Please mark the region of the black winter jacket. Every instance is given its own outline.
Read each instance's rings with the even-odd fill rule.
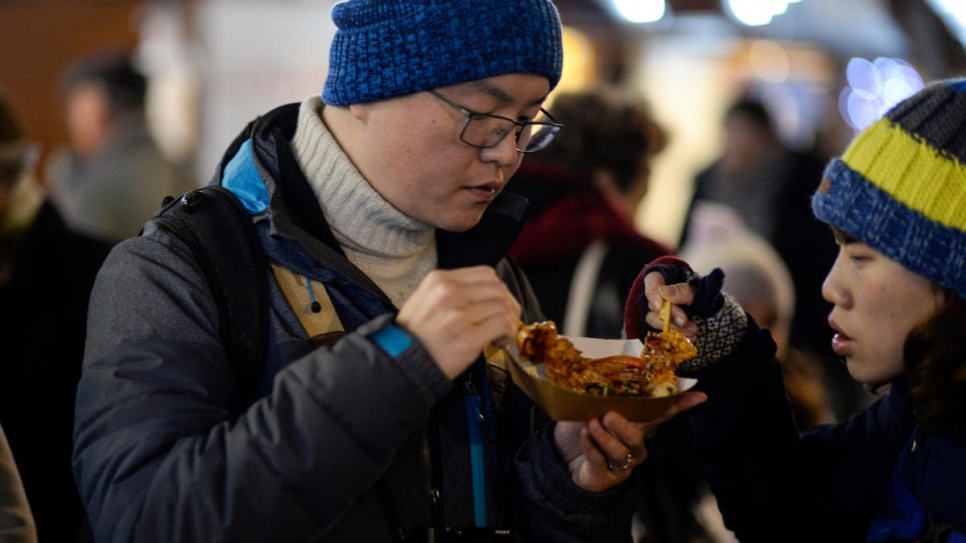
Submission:
[[[598,495],[576,488],[556,455],[551,426],[495,366],[480,362],[452,384],[416,340],[399,350],[388,349],[378,338],[392,325],[395,308],[372,282],[343,256],[288,145],[296,124],[298,104],[277,109],[252,123],[227,151],[218,181],[235,192],[251,211],[269,260],[323,284],[347,334],[330,347],[314,347],[275,280],[270,280],[271,320],[268,333],[268,356],[259,389],[240,415],[231,410],[236,396],[229,362],[219,336],[219,314],[200,268],[182,242],[149,224],[144,236],[124,242],[111,254],[95,286],[75,430],[74,471],[98,541],[233,541],[344,541],[389,542],[395,529],[472,525],[471,444],[465,390],[482,391],[482,436],[488,525],[512,530],[516,541],[598,541],[616,525],[628,541],[632,482]],[[523,304],[525,321],[541,317],[524,276],[502,256],[514,239],[525,204],[507,196],[496,201],[478,226],[464,234],[437,232],[439,266],[451,268],[484,263],[494,266]]]

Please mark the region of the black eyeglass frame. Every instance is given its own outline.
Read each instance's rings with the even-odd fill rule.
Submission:
[[[502,116],[476,112],[468,109],[453,102],[434,90],[426,91],[458,111],[466,117],[460,133],[460,140],[470,146],[483,149],[496,147],[510,134],[509,130],[495,142],[487,145],[476,144],[466,140],[464,136],[466,131],[473,119],[478,117],[495,119],[507,122],[520,129],[516,131],[516,143],[519,144],[519,139],[527,127],[538,127],[532,134],[526,149],[520,149],[517,144],[516,150],[521,153],[532,153],[545,149],[563,126],[549,112],[542,108],[540,110],[551,122],[518,121]],[[541,138],[533,138],[533,136],[545,129],[549,132]],[[535,141],[539,148],[531,148]]]

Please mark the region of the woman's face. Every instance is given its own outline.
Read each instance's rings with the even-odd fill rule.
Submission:
[[[836,239],[839,246],[839,253],[823,285],[822,296],[835,305],[829,316],[829,322],[835,332],[832,342],[833,350],[845,359],[850,374],[859,382],[872,385],[882,385],[892,381],[904,372],[903,347],[910,332],[917,326],[928,320],[942,305],[942,292],[928,279],[907,269],[866,244],[845,237],[836,232]]]

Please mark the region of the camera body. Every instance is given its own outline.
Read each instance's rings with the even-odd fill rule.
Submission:
[[[514,540],[512,530],[497,528],[477,527],[463,528],[444,527],[440,528],[421,528],[412,531],[406,540],[421,543],[509,543]]]

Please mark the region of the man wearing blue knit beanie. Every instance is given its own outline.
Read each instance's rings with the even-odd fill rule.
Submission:
[[[628,541],[637,492],[631,469],[645,459],[644,426],[610,413],[596,420],[552,423],[510,381],[498,356],[523,322],[542,318],[524,275],[505,255],[519,230],[528,203],[502,190],[525,154],[543,149],[561,128],[541,106],[562,75],[561,23],[551,0],[348,0],[332,8],[337,31],[331,47],[329,72],[322,94],[276,109],[252,122],[229,148],[212,183],[230,190],[245,208],[267,262],[267,316],[256,382],[247,389],[234,374],[224,323],[245,310],[221,311],[201,257],[155,218],[140,237],[119,244],[102,270],[94,290],[84,373],[79,387],[74,460],[75,473],[97,541],[391,542],[396,541]],[[208,193],[182,198],[183,207],[200,206]]]

